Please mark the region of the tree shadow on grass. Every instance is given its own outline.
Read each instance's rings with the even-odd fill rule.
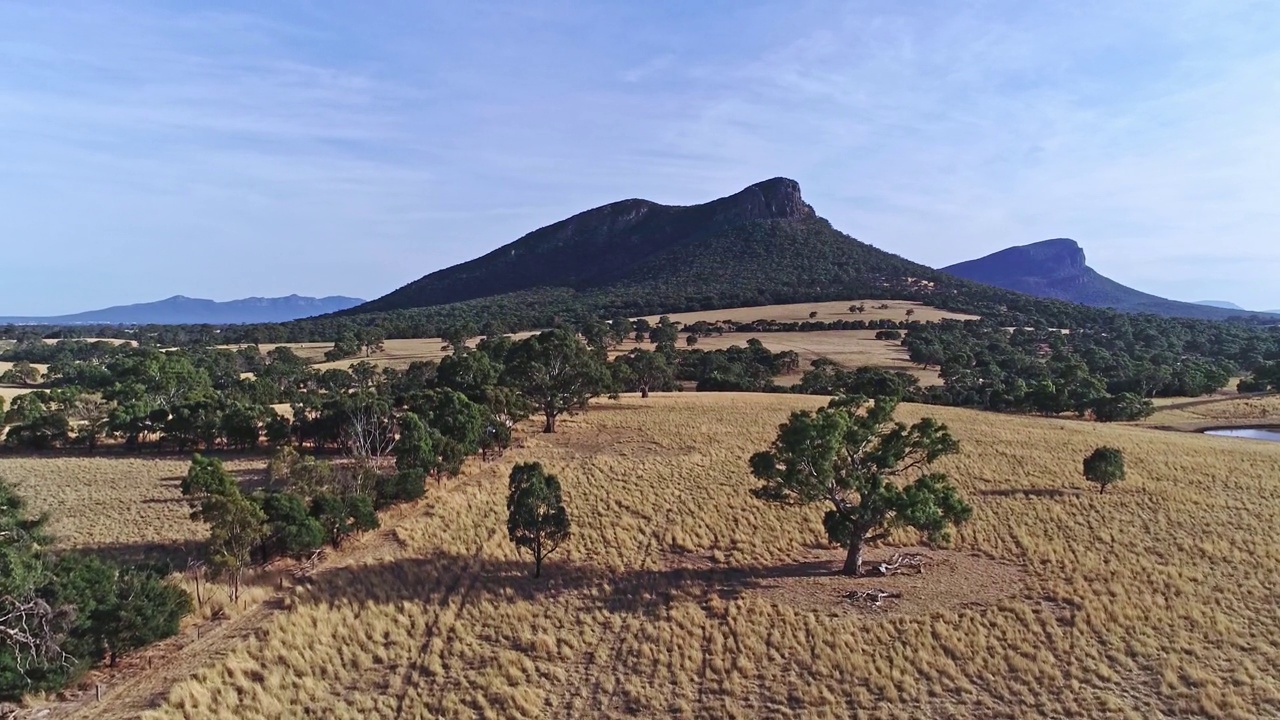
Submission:
[[[425,556],[326,570],[312,577],[299,601],[320,604],[391,604],[413,602],[444,605],[457,595],[465,596],[469,602],[498,601],[551,602],[569,600],[612,613],[632,613],[652,617],[676,602],[706,603],[714,598],[727,602],[753,589],[765,589],[789,579],[832,575],[837,565],[827,560],[799,562],[772,566],[729,567],[716,566],[626,570],[620,571],[597,566],[549,559],[544,563],[541,579],[531,577],[532,561],[481,559],[446,551]]]
[[[185,568],[190,559],[203,557],[205,542],[159,541],[152,542],[110,543],[76,547],[71,551],[126,565],[152,563],[169,566],[173,571],[180,571]]]
[[[1003,488],[1001,489],[981,489],[976,491],[976,495],[987,497],[1040,498],[1057,498],[1073,496],[1082,494],[1083,490],[1076,488]]]
[[[250,493],[266,488],[269,483],[269,477],[264,469],[239,469],[228,471],[243,493]],[[186,476],[185,474],[162,478],[159,482],[164,487],[171,488],[176,492],[180,492],[181,485]],[[150,499],[145,502],[186,502],[185,498],[166,498],[164,499]]]

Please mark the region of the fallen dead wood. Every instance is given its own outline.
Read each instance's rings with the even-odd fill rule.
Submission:
[[[923,571],[924,556],[919,554],[896,554],[889,560],[872,566],[872,571],[881,576],[888,576],[911,569],[918,573]]]
[[[301,563],[292,570],[292,574],[295,579],[301,579],[309,576],[326,554],[324,549],[318,549],[306,560]]]
[[[863,591],[850,591],[845,594],[845,598],[853,602],[858,603],[865,604],[870,607],[875,608],[879,608],[885,599],[896,598],[901,598],[901,593],[896,591],[892,591],[876,588]]]

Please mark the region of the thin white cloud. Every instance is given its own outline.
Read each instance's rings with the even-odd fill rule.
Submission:
[[[1162,4],[977,2],[939,5],[813,2],[710,9],[541,6],[360,8],[273,4],[248,15],[92,5],[0,5],[0,190],[10,206],[0,216],[0,236],[68,251],[19,257],[0,293],[0,314],[68,311],[169,295],[380,294],[431,270],[481,254],[541,225],[611,200],[638,196],[679,204],[701,202],[777,174],[800,179],[809,200],[841,230],[897,253],[938,266],[1046,237],[1075,236],[1100,271],[1139,288],[1182,298],[1219,297],[1255,307],[1279,305],[1280,243],[1275,242],[1280,133],[1272,118],[1280,102],[1279,8],[1269,3],[1203,1]],[[70,274],[84,279],[68,290],[49,291]]]

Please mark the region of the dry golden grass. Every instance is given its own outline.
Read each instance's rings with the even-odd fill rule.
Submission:
[[[809,312],[818,312],[816,320],[907,320],[906,311],[914,308],[913,320],[934,321],[945,318],[972,319],[977,317],[941,310],[914,302],[877,300],[847,301],[745,307],[722,310],[670,314],[672,320],[687,324],[701,320],[746,322],[763,319],[784,322],[809,320]],[[855,367],[864,363],[896,369],[910,369],[900,357],[906,357],[904,352],[886,352],[872,337],[874,332],[838,332],[832,333],[770,333],[760,339],[776,351],[796,349],[809,359],[817,358],[829,347],[833,353],[832,359],[847,364],[843,357]],[[320,369],[347,368],[364,359],[380,366],[403,368],[416,361],[429,360],[438,361],[449,353],[442,338],[387,340],[382,352],[334,362],[323,362],[324,353],[333,347],[332,343],[299,343],[264,344],[259,347],[264,353],[282,344]],[[699,347],[712,349],[733,344],[744,344],[748,336],[733,334],[720,339],[703,339]],[[868,310],[863,314],[849,313],[848,306],[864,302]],[[917,372],[925,383],[937,382],[936,374]],[[536,333],[524,332],[511,336],[518,340]],[[628,342],[619,347],[620,352],[631,349],[632,344]],[[887,304],[890,308],[883,310],[874,309],[879,304]],[[655,323],[660,316],[646,318]],[[222,346],[234,350],[242,346]],[[769,344],[771,337],[777,348]]]
[[[937,370],[924,370],[910,362],[906,349],[897,341],[875,340],[875,330],[836,331],[749,333],[731,333],[699,339],[696,348],[710,350],[726,348],[734,345],[743,346],[753,337],[760,340],[765,347],[774,352],[793,350],[801,356],[801,372],[809,369],[810,362],[818,358],[827,358],[849,368],[869,366],[911,373],[917,376],[924,385],[942,384]],[[779,383],[788,384],[799,381],[800,374],[778,377]],[[617,350],[631,350],[632,343],[624,343]]]
[[[1280,502],[1275,491],[1280,445],[1119,426],[907,406],[899,412],[907,421],[929,413],[947,422],[962,441],[963,453],[945,463],[976,509],[972,520],[898,605],[884,611],[851,609],[840,593],[875,582],[815,575],[815,568],[835,566],[823,541],[819,507],[802,510],[763,505],[748,495],[747,456],[765,445],[790,410],[822,403],[809,397],[689,393],[605,403],[563,424],[559,435],[538,436],[475,476],[438,488],[373,551],[321,573],[243,641],[174,687],[151,718],[426,717],[468,718],[711,717],[1150,717],[1180,715],[1238,718],[1280,715],[1280,618],[1275,587],[1280,587]],[[513,461],[539,459],[562,477],[575,535],[536,583],[504,536],[505,475]],[[1087,489],[1078,474],[1082,456],[1104,442],[1125,449],[1131,478],[1103,496]],[[94,717],[133,716],[114,713],[109,695]]]
[[[80,338],[78,339],[88,343],[103,342],[118,345],[122,344],[137,345],[137,341],[129,339],[111,338]],[[61,339],[51,339],[47,338],[42,341],[47,344],[57,344]]]
[[[1244,395],[1224,394],[1201,399],[1167,398],[1157,406],[1157,412],[1142,422],[1146,425],[1191,430],[1219,427],[1250,425],[1280,425],[1280,394],[1258,395]]]
[[[0,385],[0,398],[4,399],[7,407],[8,402],[17,396],[29,392],[35,388],[17,385]],[[0,374],[6,371],[13,367],[13,362],[0,361]],[[33,363],[32,366],[37,369],[43,374],[49,369],[46,364]]]
[[[4,399],[6,408],[11,400],[20,395],[30,392],[34,388],[26,388],[18,386],[14,386],[0,385],[0,398]]]
[[[28,500],[33,511],[50,515],[49,529],[55,536],[59,546],[120,551],[124,553],[161,551],[165,548],[197,547],[207,536],[207,527],[188,518],[190,510],[178,487],[189,466],[189,456],[151,457],[113,454],[94,457],[58,456],[0,456],[0,477],[14,484]],[[264,472],[265,459],[227,460],[227,468],[244,479]]]
[[[412,362],[429,360],[437,362],[452,351],[444,349],[445,341],[440,338],[420,338],[416,339],[395,339],[385,341],[383,350],[367,356],[362,353],[357,357],[331,362],[323,362],[324,353],[333,348],[333,343],[298,343],[264,344],[259,347],[265,353],[276,347],[283,346],[288,347],[305,360],[314,363],[314,367],[320,370],[335,368],[345,369],[361,361],[367,361],[382,367],[406,368]],[[522,339],[536,333],[526,332],[511,335],[516,339]],[[222,346],[231,350],[242,346]]]
[[[817,315],[813,320],[827,322],[835,320],[865,320],[870,321],[884,319],[899,321],[907,320],[906,312],[909,308],[916,310],[911,319],[928,322],[946,318],[961,319],[977,319],[977,316],[951,312],[914,302],[891,300],[849,300],[843,301],[756,306],[728,309],[669,314],[670,320],[687,324],[700,321],[715,322],[725,320],[737,322],[749,322],[757,320],[772,320],[780,322],[799,322],[810,320],[809,314],[816,311]],[[848,308],[859,303],[866,305],[866,311],[861,314],[849,312]],[[646,318],[655,323],[660,316],[655,315]],[[878,305],[886,304],[890,307],[884,310],[876,309]]]

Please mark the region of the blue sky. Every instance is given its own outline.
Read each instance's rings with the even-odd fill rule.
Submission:
[[[474,257],[530,231],[587,208],[632,196],[678,204],[703,202],[779,174],[796,179],[818,212],[855,238],[939,267],[1013,245],[1062,236],[1078,239],[1096,270],[1129,285],[1180,300],[1225,299],[1256,309],[1280,307],[1280,3],[1195,0],[1188,2],[786,2],[237,3],[0,2],[0,315],[61,313],[182,294],[219,299],[289,294],[378,296],[433,270]]]

